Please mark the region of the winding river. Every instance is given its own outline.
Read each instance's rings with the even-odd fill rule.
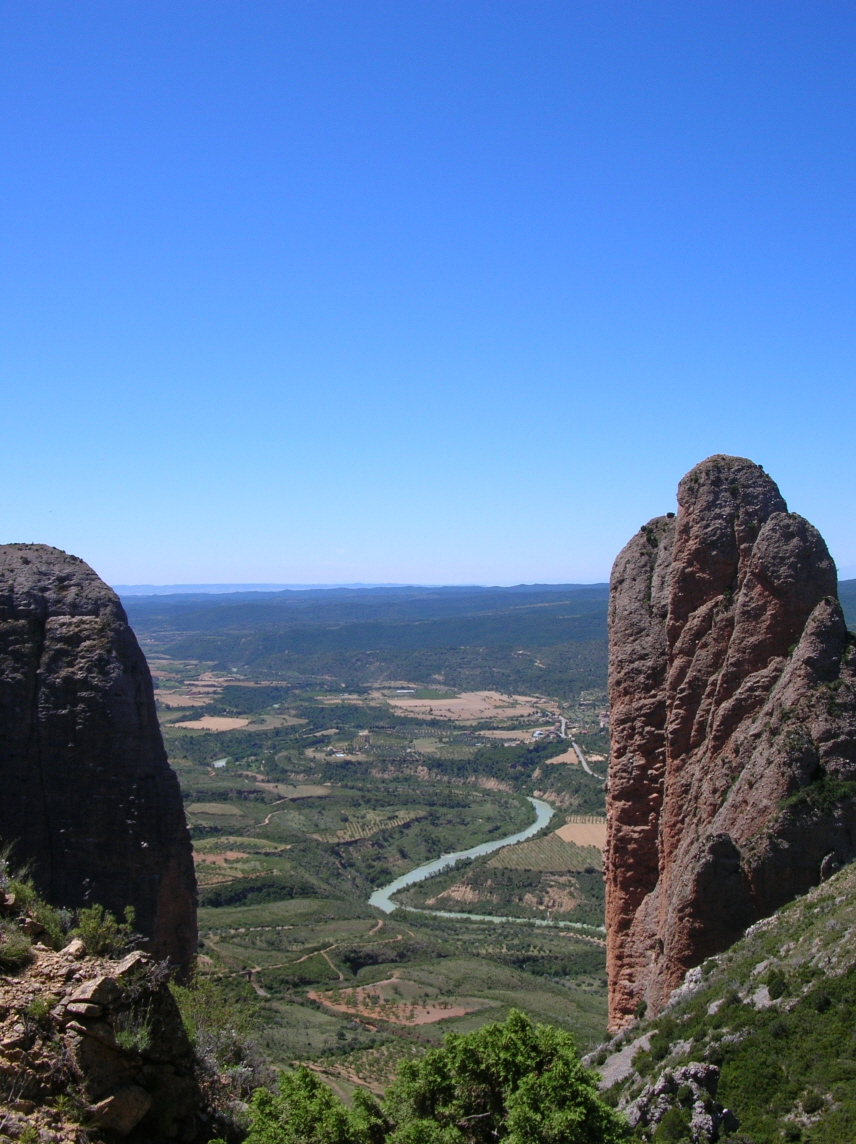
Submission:
[[[392,901],[392,895],[407,887],[429,878],[461,861],[486,855],[509,845],[524,841],[538,833],[551,819],[555,813],[552,807],[540,799],[528,797],[536,813],[535,822],[524,830],[510,836],[480,844],[469,849],[443,855],[410,871],[372,893],[367,903],[389,914],[399,908],[411,912],[451,918],[487,922],[563,927],[604,933],[603,928],[580,923],[504,916],[473,914],[454,911],[434,910],[402,905]]]

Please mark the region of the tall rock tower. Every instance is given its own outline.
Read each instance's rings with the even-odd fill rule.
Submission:
[[[606,867],[610,1023],[614,1029],[629,1021],[644,1001],[649,1013],[659,1011],[688,969],[737,940],[747,926],[811,887],[856,855],[856,650],[838,603],[836,571],[821,535],[805,519],[789,511],[775,484],[760,467],[743,458],[716,455],[698,465],[679,483],[678,513],[652,519],[622,550],[612,570],[609,613],[611,736]]]
[[[159,727],[149,669],[117,596],[83,561],[46,545],[0,545],[0,840],[14,845],[13,862],[28,863],[39,890],[54,904],[77,907],[98,902],[120,916],[127,904],[136,908],[136,928],[147,937],[152,954],[186,966],[196,949],[196,886],[190,841],[177,780],[168,764]]]

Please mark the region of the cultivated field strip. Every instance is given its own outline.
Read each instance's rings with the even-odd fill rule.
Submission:
[[[411,822],[425,817],[424,811],[391,815],[382,813],[370,814],[350,822],[344,827],[338,830],[313,834],[312,837],[319,841],[329,843],[346,843],[358,841],[369,837],[381,831],[404,826]]]
[[[555,832],[551,834],[508,847],[498,852],[488,860],[487,865],[492,868],[560,872],[579,872],[593,867],[601,868],[601,853],[596,847],[586,846],[582,847],[562,840]]]

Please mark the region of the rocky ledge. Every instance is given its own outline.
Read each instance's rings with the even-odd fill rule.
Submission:
[[[194,1072],[194,1056],[176,1004],[166,982],[167,971],[138,950],[119,962],[87,957],[82,943],[76,939],[60,953],[35,945],[33,963],[20,976],[0,978],[0,1132],[11,1139],[54,1144],[86,1141],[93,1129],[121,1136],[189,1141],[195,1137],[201,1098]]]

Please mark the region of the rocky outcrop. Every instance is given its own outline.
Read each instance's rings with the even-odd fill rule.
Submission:
[[[804,518],[789,512],[774,482],[758,466],[743,458],[714,456],[693,469],[679,484],[678,514],[652,519],[627,545],[616,560],[611,579],[609,677],[612,751],[608,795],[609,832],[606,856],[608,954],[611,1026],[620,1027],[644,1006],[657,1013],[689,968],[733,943],[749,925],[824,879],[856,854],[856,652],[836,597],[836,571],[821,535]]]
[[[711,1144],[720,1139],[721,1131],[730,1132],[738,1127],[737,1118],[716,1099],[720,1070],[714,1065],[704,1062],[691,1062],[681,1067],[663,1070],[655,1083],[646,1086],[637,1098],[623,1109],[631,1128],[643,1128],[656,1129],[667,1116],[674,1118],[678,1114],[687,1134],[684,1138],[699,1144]]]
[[[26,1135],[48,1144],[87,1139],[79,1130],[79,1123],[123,1137],[135,1132],[135,1139],[191,1141],[195,1138],[203,1099],[195,1075],[195,1057],[162,969],[138,950],[119,963],[84,956],[80,942],[73,942],[61,953],[36,946],[33,964],[23,976],[0,978],[0,1119],[4,1136],[15,1140]]]
[[[154,957],[186,965],[196,948],[196,887],[190,842],[177,780],[169,766],[160,733],[148,667],[117,596],[83,561],[45,545],[0,546],[0,840],[13,844],[15,865],[28,864],[39,891],[56,905],[74,908],[98,902],[120,916],[127,905],[135,907],[137,925]]]

